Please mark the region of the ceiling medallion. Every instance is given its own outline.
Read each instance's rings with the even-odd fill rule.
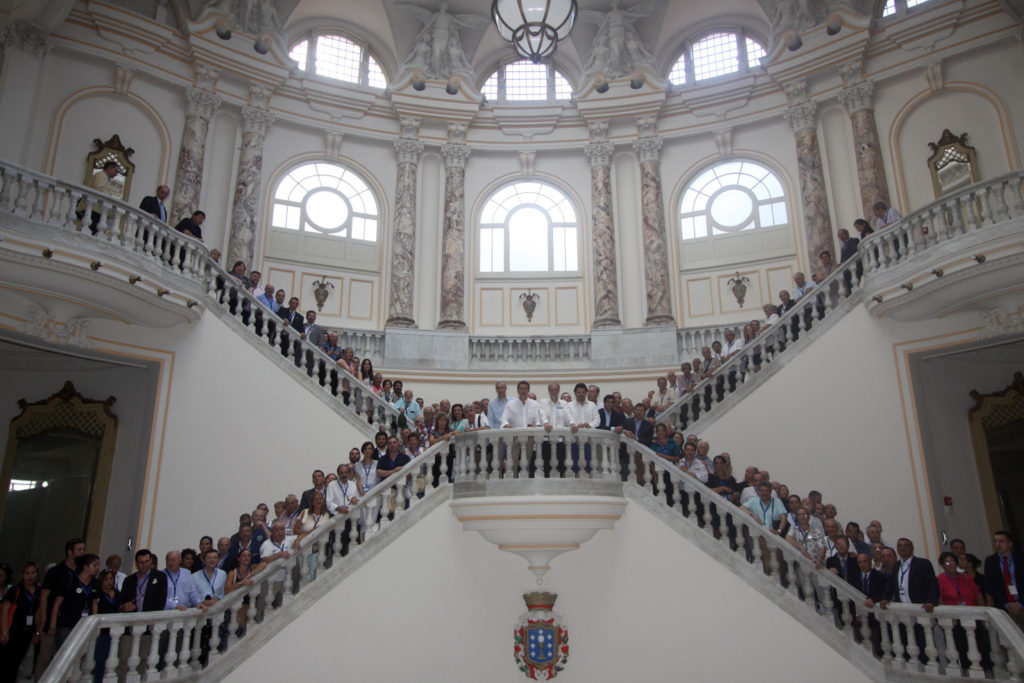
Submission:
[[[501,37],[512,44],[518,54],[536,64],[554,55],[559,41],[565,39],[573,28],[578,12],[577,0],[493,0],[491,14],[495,25]]]
[[[533,592],[522,595],[529,610],[520,617],[514,628],[514,658],[517,666],[528,679],[544,681],[553,679],[567,665],[569,648],[568,643],[568,634],[563,618],[552,611],[557,595],[549,592]]]

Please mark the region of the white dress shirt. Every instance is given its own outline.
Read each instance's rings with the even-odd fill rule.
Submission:
[[[515,397],[509,400],[502,413],[500,427],[510,426],[516,428],[541,425],[543,423],[539,404],[536,400],[528,398],[524,402]]]
[[[359,484],[353,480],[349,480],[343,483],[339,480],[333,480],[327,485],[326,507],[331,515],[337,514],[340,507],[349,508],[352,504],[351,499],[360,497]]]
[[[543,425],[549,424],[554,428],[567,428],[569,425],[566,408],[567,404],[560,399],[553,400],[549,398],[544,398],[537,401],[540,409]]]
[[[568,418],[570,425],[576,425],[581,426],[585,424],[595,429],[599,425],[600,419],[598,409],[595,403],[588,401],[581,404],[576,400],[566,407]]]

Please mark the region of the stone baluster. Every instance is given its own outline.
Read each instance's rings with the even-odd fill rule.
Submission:
[[[595,317],[592,327],[597,329],[622,327],[619,315],[615,237],[611,182],[611,161],[615,146],[607,140],[607,121],[590,123],[592,142],[584,147],[591,171],[591,184],[592,242],[593,246],[594,266],[593,278],[594,284]]]
[[[221,98],[212,92],[212,82],[217,72],[201,69],[201,73],[208,82],[209,90],[191,86],[185,89],[186,111],[182,138],[175,177],[173,202],[168,222],[172,224],[181,218],[189,215],[198,208],[202,181],[205,149],[210,122],[221,103]]]
[[[839,100],[850,119],[857,167],[859,188],[863,211],[862,216],[870,219],[873,205],[877,202],[881,201],[891,205],[876,123],[873,110],[873,98],[874,84],[870,81],[862,80],[842,89],[839,94]]]
[[[674,323],[671,304],[671,289],[668,258],[665,215],[659,159],[663,138],[654,134],[655,116],[638,118],[639,137],[633,143],[640,169],[643,236],[644,266],[647,310],[644,326],[670,325]]]
[[[795,135],[800,189],[809,263],[814,264],[818,263],[818,254],[823,250],[834,252],[831,222],[820,150],[816,129],[817,115],[817,106],[814,102],[804,101],[789,107],[783,115]]]
[[[241,261],[251,265],[255,254],[258,210],[262,171],[262,158],[263,146],[267,132],[275,117],[267,109],[246,105],[241,108],[242,132],[237,177],[231,221],[231,230],[226,263]]]
[[[402,118],[402,136],[393,141],[398,160],[393,227],[389,311],[386,326],[412,328],[416,326],[413,316],[416,204],[416,189],[418,160],[423,150],[423,144],[417,140],[419,120],[411,118]]]
[[[449,124],[449,138],[452,142],[441,147],[441,151],[445,164],[444,218],[442,244],[443,253],[441,279],[441,318],[438,324],[438,329],[465,330],[465,226],[465,166],[471,150],[463,141],[466,127],[462,124]]]

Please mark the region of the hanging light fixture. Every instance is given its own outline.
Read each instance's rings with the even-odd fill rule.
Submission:
[[[567,37],[573,26],[578,13],[577,0],[492,0],[492,18],[499,33],[504,40],[512,43],[517,53],[536,64],[555,53],[559,41]]]

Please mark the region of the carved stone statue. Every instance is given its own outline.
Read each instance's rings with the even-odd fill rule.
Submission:
[[[613,0],[610,9],[606,12],[587,10],[581,10],[579,14],[580,21],[597,25],[599,29],[594,39],[585,69],[587,73],[599,72],[612,79],[628,75],[641,65],[653,66],[653,57],[643,44],[634,25],[637,19],[651,15],[662,3],[662,0],[642,2],[627,9],[620,9],[618,0]]]
[[[846,8],[860,14],[869,14],[871,10],[871,0],[757,0],[771,23],[773,36],[790,29],[800,32],[808,30],[825,20],[829,13],[838,8]]]
[[[474,14],[452,14],[448,12],[448,3],[442,2],[436,12],[408,4],[396,4],[395,8],[415,17],[424,25],[403,65],[402,70],[419,69],[429,78],[442,80],[450,78],[453,74],[462,73],[472,76],[471,69],[463,51],[459,32],[459,28],[472,28],[484,26],[489,22],[486,17]]]
[[[253,35],[272,34],[279,32],[282,28],[282,24],[278,16],[273,0],[206,0],[198,13],[198,17],[209,11],[220,12],[228,17],[232,27]]]

